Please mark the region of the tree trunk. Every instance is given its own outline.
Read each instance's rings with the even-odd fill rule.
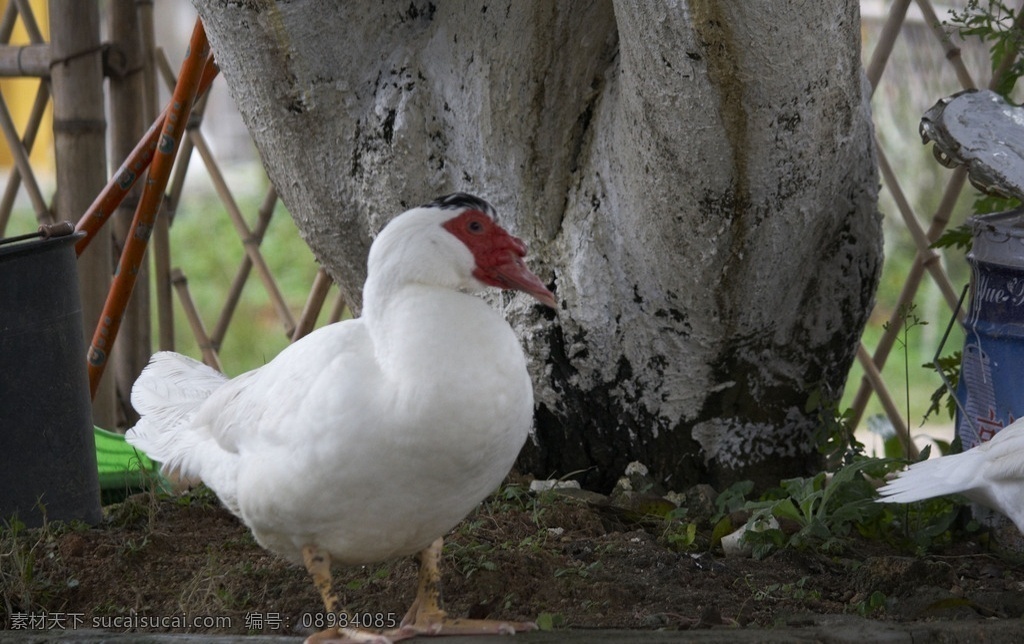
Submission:
[[[817,468],[814,440],[820,408],[838,400],[875,288],[881,263],[881,236],[870,115],[860,66],[858,6],[843,0],[802,3],[694,0],[669,3],[595,1],[334,3],[226,3],[196,0],[219,63],[274,182],[305,238],[350,300],[358,305],[370,235],[401,210],[455,189],[477,193],[495,204],[506,226],[530,243],[529,263],[557,292],[561,309],[551,315],[520,296],[503,301],[530,354],[537,395],[536,440],[521,456],[520,467],[542,477],[580,471],[585,485],[607,489],[630,460],[642,460],[668,487],[751,478],[766,482]]]

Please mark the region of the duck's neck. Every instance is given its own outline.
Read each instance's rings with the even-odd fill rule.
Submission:
[[[373,340],[375,353],[383,371],[404,379],[433,378],[441,367],[471,372],[509,350],[507,342],[517,342],[505,320],[478,297],[447,288],[411,283],[397,285],[373,284],[368,280],[363,316]]]

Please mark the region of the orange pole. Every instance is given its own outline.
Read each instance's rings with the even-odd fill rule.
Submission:
[[[109,293],[89,350],[88,366],[91,394],[95,394],[136,280],[172,168],[197,92],[200,79],[210,56],[209,47],[202,22],[197,20],[159,136],[143,191],[132,222]]]
[[[120,167],[111,180],[76,224],[76,231],[85,232],[86,236],[80,239],[75,246],[78,256],[83,252],[109,217],[120,204],[136,182],[153,160],[158,140],[173,102],[173,100],[156,119],[139,143]],[[196,96],[200,96],[208,90],[219,71],[212,56],[206,60],[199,83]]]

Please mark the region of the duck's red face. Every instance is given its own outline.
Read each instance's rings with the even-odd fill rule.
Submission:
[[[473,254],[476,264],[473,274],[480,282],[497,288],[522,291],[532,296],[547,307],[556,308],[556,301],[553,294],[543,284],[538,277],[529,270],[523,260],[527,252],[527,247],[521,240],[511,235],[482,211],[470,209],[443,223],[443,227],[464,243]]]

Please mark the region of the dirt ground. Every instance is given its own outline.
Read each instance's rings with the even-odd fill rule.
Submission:
[[[895,551],[893,547],[860,538],[850,541],[839,555],[787,548],[760,560],[724,556],[719,546],[711,544],[711,526],[699,523],[695,534],[686,535],[679,522],[642,509],[611,506],[604,498],[582,492],[528,493],[528,480],[507,485],[451,533],[446,543],[443,573],[446,607],[454,615],[536,621],[545,630],[592,628],[659,630],[753,629],[791,626],[824,615],[854,615],[890,623],[948,620],[1020,620],[1024,614],[1024,562],[986,549],[978,538],[923,555]],[[320,600],[304,570],[284,563],[261,549],[240,522],[220,507],[207,491],[176,498],[143,492],[106,508],[107,518],[101,526],[55,526],[2,534],[3,601],[0,605],[0,623],[5,629],[98,627],[110,631],[295,635],[318,630]],[[400,619],[415,595],[416,562],[410,559],[338,571],[335,580],[350,615],[381,624]]]

